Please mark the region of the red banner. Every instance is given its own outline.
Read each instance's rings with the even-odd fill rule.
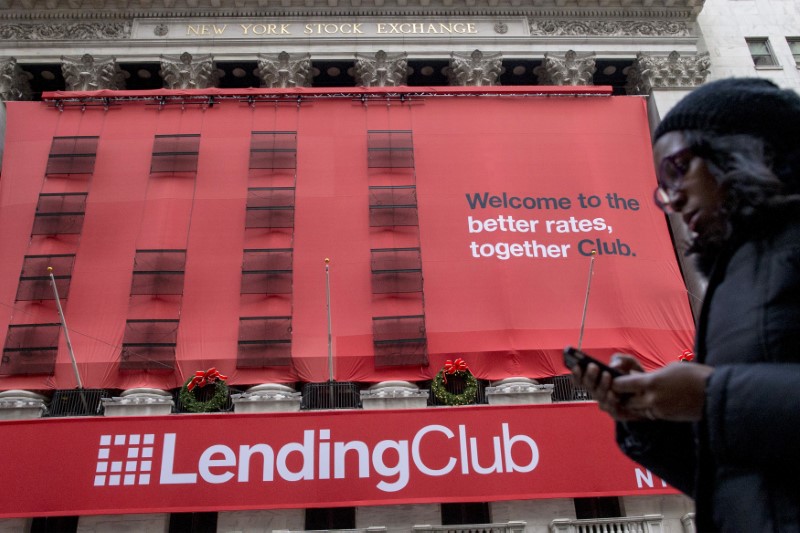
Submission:
[[[0,471],[15,487],[0,494],[0,517],[201,511],[479,501],[675,493],[661,481],[623,456],[615,446],[612,421],[591,403],[532,406],[451,408],[396,411],[336,411],[254,415],[189,415],[158,417],[56,419],[0,422]]]
[[[198,370],[216,367],[232,385],[328,380],[328,332],[324,259],[330,258],[332,346],[337,381],[430,380],[447,361],[462,357],[478,379],[565,374],[560,350],[578,340],[592,251],[597,251],[583,339],[583,349],[604,359],[617,350],[637,355],[649,369],[671,362],[692,343],[693,323],[685,290],[663,214],[652,204],[653,174],[645,100],[630,97],[511,94],[508,89],[437,97],[435,88],[404,100],[361,101],[356,98],[318,98],[289,105],[219,99],[213,107],[110,99],[111,107],[67,105],[62,112],[41,102],[9,102],[0,201],[0,339],[5,339],[9,325],[58,323],[54,302],[16,298],[25,255],[76,254],[64,308],[83,385],[90,388],[179,387]],[[128,320],[174,320],[175,371],[145,372],[119,370]],[[241,317],[291,317],[291,353],[283,365],[258,368],[237,363]],[[424,336],[430,365],[386,366],[376,363],[375,318],[423,315],[410,336]],[[185,250],[185,272],[179,294],[155,296],[131,294],[136,250]],[[242,294],[244,250],[291,249],[291,294]],[[374,288],[374,250],[419,248],[422,291],[387,295]],[[87,193],[81,234],[31,235],[40,194]],[[293,187],[293,228],[245,228],[249,189]],[[45,176],[53,137],[98,136],[96,162],[91,175]],[[252,132],[296,132],[296,168],[272,173],[250,168]],[[199,135],[196,173],[150,173],[156,135]],[[413,165],[380,169],[370,163],[370,132],[407,132]],[[0,376],[0,389],[72,388],[76,385],[68,352],[62,337],[54,376]],[[401,203],[415,203],[418,225],[381,227],[369,219],[376,194],[396,186]],[[307,98],[321,95],[313,91],[296,93]]]

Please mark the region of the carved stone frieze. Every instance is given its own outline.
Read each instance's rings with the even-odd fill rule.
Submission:
[[[639,53],[629,71],[626,88],[627,94],[648,94],[653,88],[692,88],[704,83],[708,75],[710,67],[710,55],[706,52],[682,58],[678,52],[674,51],[667,57],[658,57],[646,55]]]
[[[10,58],[0,59],[0,100],[6,101],[31,100],[30,75],[24,71],[17,63],[16,59],[12,57]]]
[[[355,69],[355,77],[357,86],[366,87],[391,87],[406,84],[408,74],[407,53],[389,54],[380,49],[374,56],[356,54]]]
[[[584,54],[578,55],[574,50],[568,50],[563,58],[546,53],[542,65],[534,69],[534,73],[537,77],[539,85],[576,86],[584,86],[593,85],[593,75],[596,71],[594,54]]]
[[[497,85],[502,66],[502,53],[497,53],[484,55],[480,50],[474,50],[470,55],[452,52],[448,72],[450,86],[488,86]]]
[[[117,40],[131,38],[131,24],[127,22],[69,22],[67,23],[20,23],[0,24],[0,40],[52,41],[57,40]]]
[[[655,36],[683,37],[691,35],[690,27],[686,22],[661,20],[533,20],[530,24],[531,35],[538,36],[630,36],[636,37]]]
[[[114,57],[93,57],[90,53],[79,57],[62,56],[62,70],[67,91],[90,91],[106,89],[124,89],[124,76]]]
[[[187,51],[179,56],[161,56],[161,68],[160,73],[166,89],[203,89],[216,86],[219,75],[211,55],[206,55],[195,58]]]
[[[287,52],[283,51],[276,55],[269,55],[259,54],[257,74],[261,81],[261,87],[273,88],[311,87],[312,76],[310,54],[306,54],[293,59]]]

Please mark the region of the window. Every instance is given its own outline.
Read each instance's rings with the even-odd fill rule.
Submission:
[[[370,226],[374,227],[387,226],[414,226],[418,225],[416,190],[415,185],[404,185],[402,186],[373,186],[369,187],[370,199],[369,211],[370,221]]]
[[[60,323],[9,325],[0,365],[0,375],[53,374],[54,372],[59,340]]]
[[[162,319],[144,320],[127,320],[123,340],[120,366],[120,370],[150,370],[173,371],[175,363],[175,353],[179,320]]]
[[[794,59],[796,66],[800,69],[800,37],[790,37],[786,39]]]
[[[54,516],[52,517],[39,517],[31,519],[30,533],[69,533],[77,531],[79,516]]]
[[[53,275],[60,298],[67,298],[71,282],[72,270],[75,258],[75,254],[62,254],[58,255],[35,255],[25,256],[21,273],[16,297],[16,301],[50,300],[55,298],[51,283],[48,267],[53,268]]]
[[[390,249],[371,249],[372,290],[374,294],[399,293],[418,292],[422,291],[422,276],[420,248],[392,248]]]
[[[292,294],[292,248],[285,249],[245,249],[244,253],[242,271],[241,294]]]
[[[355,507],[342,507],[340,508],[322,508],[306,509],[305,518],[305,530],[351,529],[355,528]]]
[[[373,318],[373,338],[376,366],[419,365],[428,365],[427,350],[427,343],[425,330],[424,315],[414,315],[412,316],[386,316]]]
[[[32,233],[34,235],[77,234],[81,232],[86,209],[87,193],[41,193],[37,205]]]
[[[297,143],[296,132],[283,131],[277,132],[253,131],[251,135],[250,160],[249,169],[296,169],[296,147]]]
[[[414,168],[414,161],[412,132],[408,130],[369,130],[368,135],[368,168]]]
[[[155,135],[151,166],[151,173],[168,172],[196,172],[198,161],[200,134],[177,134],[173,135]]]
[[[294,228],[294,213],[295,191],[294,187],[260,187],[248,189],[248,195],[246,209],[246,228]]]
[[[448,525],[477,524],[489,524],[491,521],[488,503],[482,502],[474,503],[451,503],[441,504],[442,525]]]
[[[271,366],[288,366],[291,362],[291,316],[276,316],[274,317],[246,317],[240,318],[237,361],[237,368],[259,368]]]
[[[746,40],[751,56],[756,67],[771,67],[778,66],[778,63],[771,49],[771,47],[767,38],[748,38]]]
[[[80,136],[55,137],[52,142],[46,170],[46,175],[63,174],[91,174],[94,169],[98,141],[98,137]]]
[[[216,533],[217,529],[218,515],[216,512],[200,512],[196,513],[174,513],[170,514],[168,533]]]
[[[575,498],[574,502],[577,519],[613,518],[622,516],[619,497],[597,497],[595,498]]]
[[[185,250],[137,250],[135,255],[131,295],[180,295],[183,291],[186,254]]]

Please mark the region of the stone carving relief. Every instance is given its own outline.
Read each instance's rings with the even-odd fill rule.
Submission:
[[[55,40],[117,40],[131,38],[131,24],[127,22],[114,23],[110,22],[82,23],[74,23],[55,23],[45,24],[29,23],[7,24],[0,25],[0,40],[50,41]]]
[[[160,73],[166,89],[203,89],[216,86],[219,75],[211,55],[206,55],[195,58],[187,51],[178,56],[161,56],[161,68]]]
[[[124,89],[124,76],[114,57],[95,58],[90,53],[79,57],[62,56],[62,70],[67,91],[90,91],[106,89]]]
[[[261,81],[261,87],[273,88],[311,87],[312,76],[310,54],[306,54],[294,59],[287,52],[283,51],[276,55],[269,55],[259,54],[257,74]]]
[[[690,28],[686,22],[665,21],[625,20],[533,20],[530,24],[531,35],[558,36],[580,36],[584,35],[595,36],[663,36],[678,37],[691,35]]]
[[[355,69],[356,86],[367,87],[392,87],[406,84],[408,76],[407,54],[403,53],[395,54],[388,54],[381,49],[373,56],[356,54]]]
[[[10,101],[27,100],[31,99],[30,74],[26,73],[17,63],[16,59],[12,57],[0,60],[0,100],[5,101]]]
[[[708,76],[710,65],[710,55],[706,52],[687,57],[682,57],[674,50],[667,58],[650,56],[639,53],[629,71],[626,88],[627,94],[648,94],[653,88],[691,88],[703,84]]]
[[[562,59],[546,52],[542,65],[534,69],[534,73],[538,78],[538,84],[543,85],[572,86],[582,86],[593,85],[593,75],[596,71],[594,54],[584,54],[578,55],[574,50],[568,50]]]
[[[502,66],[502,53],[497,53],[484,55],[480,50],[474,50],[470,55],[452,52],[448,72],[450,86],[488,86],[497,85]]]

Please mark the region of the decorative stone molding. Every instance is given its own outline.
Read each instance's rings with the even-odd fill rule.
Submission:
[[[219,75],[211,55],[206,55],[195,58],[187,51],[178,56],[161,56],[161,67],[160,74],[164,82],[164,87],[168,89],[203,89],[216,86]]]
[[[552,520],[550,524],[550,533],[578,533],[582,531],[638,531],[644,533],[661,533],[665,531],[663,515],[656,515],[651,515],[613,518],[579,519],[571,519],[561,518]]]
[[[48,41],[61,40],[117,40],[130,38],[132,26],[130,22],[75,22],[71,23],[24,23],[0,24],[0,40]]]
[[[470,55],[452,52],[448,72],[450,86],[492,86],[497,84],[497,79],[501,72],[502,66],[502,53],[484,55],[481,51],[476,49]]]
[[[255,385],[242,394],[231,394],[235,413],[281,412],[295,412],[300,410],[302,395],[289,386],[273,383]]]
[[[574,86],[586,86],[593,85],[593,75],[596,71],[595,64],[595,54],[584,54],[578,55],[574,50],[568,50],[563,58],[557,57],[546,52],[542,65],[534,69],[534,73],[538,78],[539,85]]]
[[[172,413],[174,402],[171,394],[160,389],[140,388],[134,388],[122,392],[119,397],[101,398],[101,402],[104,408],[104,416],[145,416],[166,415]]]
[[[395,409],[418,408],[426,408],[430,391],[424,390],[420,390],[419,387],[412,383],[404,381],[386,381],[373,385],[368,389],[360,392],[363,410]]]
[[[10,101],[27,100],[31,99],[30,74],[26,73],[17,63],[16,59],[12,57],[4,60],[0,60],[0,100],[5,101]]]
[[[0,392],[0,420],[16,420],[38,418],[42,417],[46,410],[46,403],[47,399],[45,396],[25,390],[9,390]]]
[[[114,57],[94,57],[90,54],[85,54],[81,57],[61,56],[62,70],[67,91],[90,91],[106,89],[124,89],[124,76]]]
[[[491,386],[486,388],[486,394],[487,400],[490,405],[531,404],[537,404],[552,403],[552,394],[555,386],[551,384],[539,384],[534,380],[524,377],[511,377],[494,382]]]
[[[639,53],[628,73],[626,91],[630,94],[649,94],[654,88],[694,88],[704,83],[709,73],[710,65],[710,57],[708,52],[701,53],[688,57],[681,57],[677,51],[673,51],[668,57],[655,57]]]
[[[688,513],[681,517],[681,525],[682,523],[684,533],[696,533],[695,520],[695,513],[691,512],[693,513]]]
[[[276,56],[259,54],[257,74],[261,81],[261,87],[271,88],[311,87],[312,75],[310,54],[306,54],[293,60],[288,52],[282,51]]]
[[[355,78],[357,86],[366,87],[392,87],[406,84],[408,75],[407,53],[389,54],[380,49],[374,56],[356,54],[355,68]]]
[[[687,37],[692,35],[689,24],[683,21],[655,20],[570,20],[535,19],[530,22],[530,33],[535,36],[571,36],[634,37],[660,36],[675,37]]]

